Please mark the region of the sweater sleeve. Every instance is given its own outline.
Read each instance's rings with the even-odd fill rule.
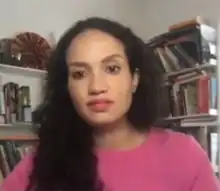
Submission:
[[[28,184],[29,174],[31,172],[32,166],[32,161],[33,157],[32,155],[28,155],[24,157],[25,158],[21,160],[11,173],[7,176],[2,185],[0,185],[0,191],[17,191],[17,190],[21,191],[25,191],[26,188]]]
[[[191,191],[220,191],[220,182],[215,175],[211,164],[207,155],[195,140],[193,140],[191,146],[192,152],[194,157],[197,158],[197,163],[198,165],[196,169],[196,176],[194,177],[194,181],[192,182]]]

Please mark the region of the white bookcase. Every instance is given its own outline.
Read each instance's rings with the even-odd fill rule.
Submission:
[[[42,99],[44,83],[45,83],[46,71],[28,68],[24,68],[13,66],[2,64],[0,64],[0,85],[2,85],[9,82],[13,82],[19,84],[19,86],[25,85],[30,87],[30,94],[32,111],[38,106]],[[12,139],[15,140],[24,140],[28,139],[29,140],[36,139],[36,137],[31,124],[19,123],[15,123],[17,124],[0,124],[0,140]]]

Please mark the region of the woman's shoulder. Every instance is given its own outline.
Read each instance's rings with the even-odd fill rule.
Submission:
[[[3,183],[0,187],[0,190],[8,191],[21,190],[25,190],[26,186],[27,187],[29,180],[29,176],[33,167],[33,163],[34,153],[29,153],[18,163],[14,169],[5,179]]]
[[[219,182],[214,174],[214,172],[207,153],[205,151],[194,137],[186,134],[165,129],[158,128],[153,130],[154,137],[159,146],[157,150],[158,151],[159,159],[164,165],[164,170],[170,174],[172,174],[180,178],[184,185],[190,187],[194,191],[200,190],[201,191],[205,190],[220,191],[220,186]]]
[[[202,149],[198,142],[195,139],[192,135],[189,135],[184,133],[173,131],[169,129],[165,129],[156,127],[152,129],[152,135],[153,139],[157,140],[158,143],[165,148],[168,148],[172,150],[174,149],[175,150],[181,148],[182,152],[184,148],[188,151],[200,150],[201,151]]]
[[[155,128],[152,133],[153,134],[152,136],[160,152],[164,157],[171,157],[173,160],[178,162],[178,165],[182,163],[189,166],[189,168],[195,168],[195,167],[200,165],[201,162],[205,160],[205,161],[209,162],[207,153],[205,151],[196,139],[191,135],[185,134],[186,133],[176,132],[171,130],[159,128]]]

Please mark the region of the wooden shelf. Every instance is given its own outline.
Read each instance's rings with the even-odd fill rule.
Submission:
[[[209,126],[216,126],[217,124],[217,109],[211,109],[210,108],[209,113],[204,113],[198,114],[186,115],[180,116],[168,117],[162,120],[163,121],[167,122],[167,123],[171,122],[172,123],[176,123],[180,125],[182,127],[192,127]]]
[[[193,121],[195,122],[191,121],[183,121],[185,120],[181,121],[180,126],[183,127],[214,127],[218,125],[217,121],[216,120],[212,121]]]
[[[15,124],[0,124],[0,140],[36,140],[38,139],[36,134],[33,128],[32,124],[24,123],[17,123]]]
[[[8,73],[17,75],[26,76],[41,78],[46,76],[47,72],[43,70],[29,68],[13,66],[12,65],[0,64],[0,72],[3,73]]]
[[[172,121],[179,120],[194,119],[193,120],[205,119],[216,118],[217,114],[217,109],[211,109],[210,108],[209,113],[201,113],[189,115],[178,116],[165,118],[164,120],[168,121],[168,120]]]
[[[168,77],[175,77],[189,73],[197,71],[205,70],[210,69],[212,69],[216,67],[216,60],[213,59],[213,61],[210,61],[210,64],[206,64],[198,65],[197,67],[193,68],[187,68],[172,72],[169,72],[165,74],[166,79]]]

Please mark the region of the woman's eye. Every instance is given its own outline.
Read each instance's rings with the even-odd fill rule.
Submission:
[[[72,74],[71,74],[73,79],[81,79],[86,76],[86,72],[84,71],[74,71],[76,72],[72,72]]]
[[[119,66],[115,65],[110,65],[112,66],[107,66],[106,71],[111,74],[118,74],[120,72],[121,68]]]

